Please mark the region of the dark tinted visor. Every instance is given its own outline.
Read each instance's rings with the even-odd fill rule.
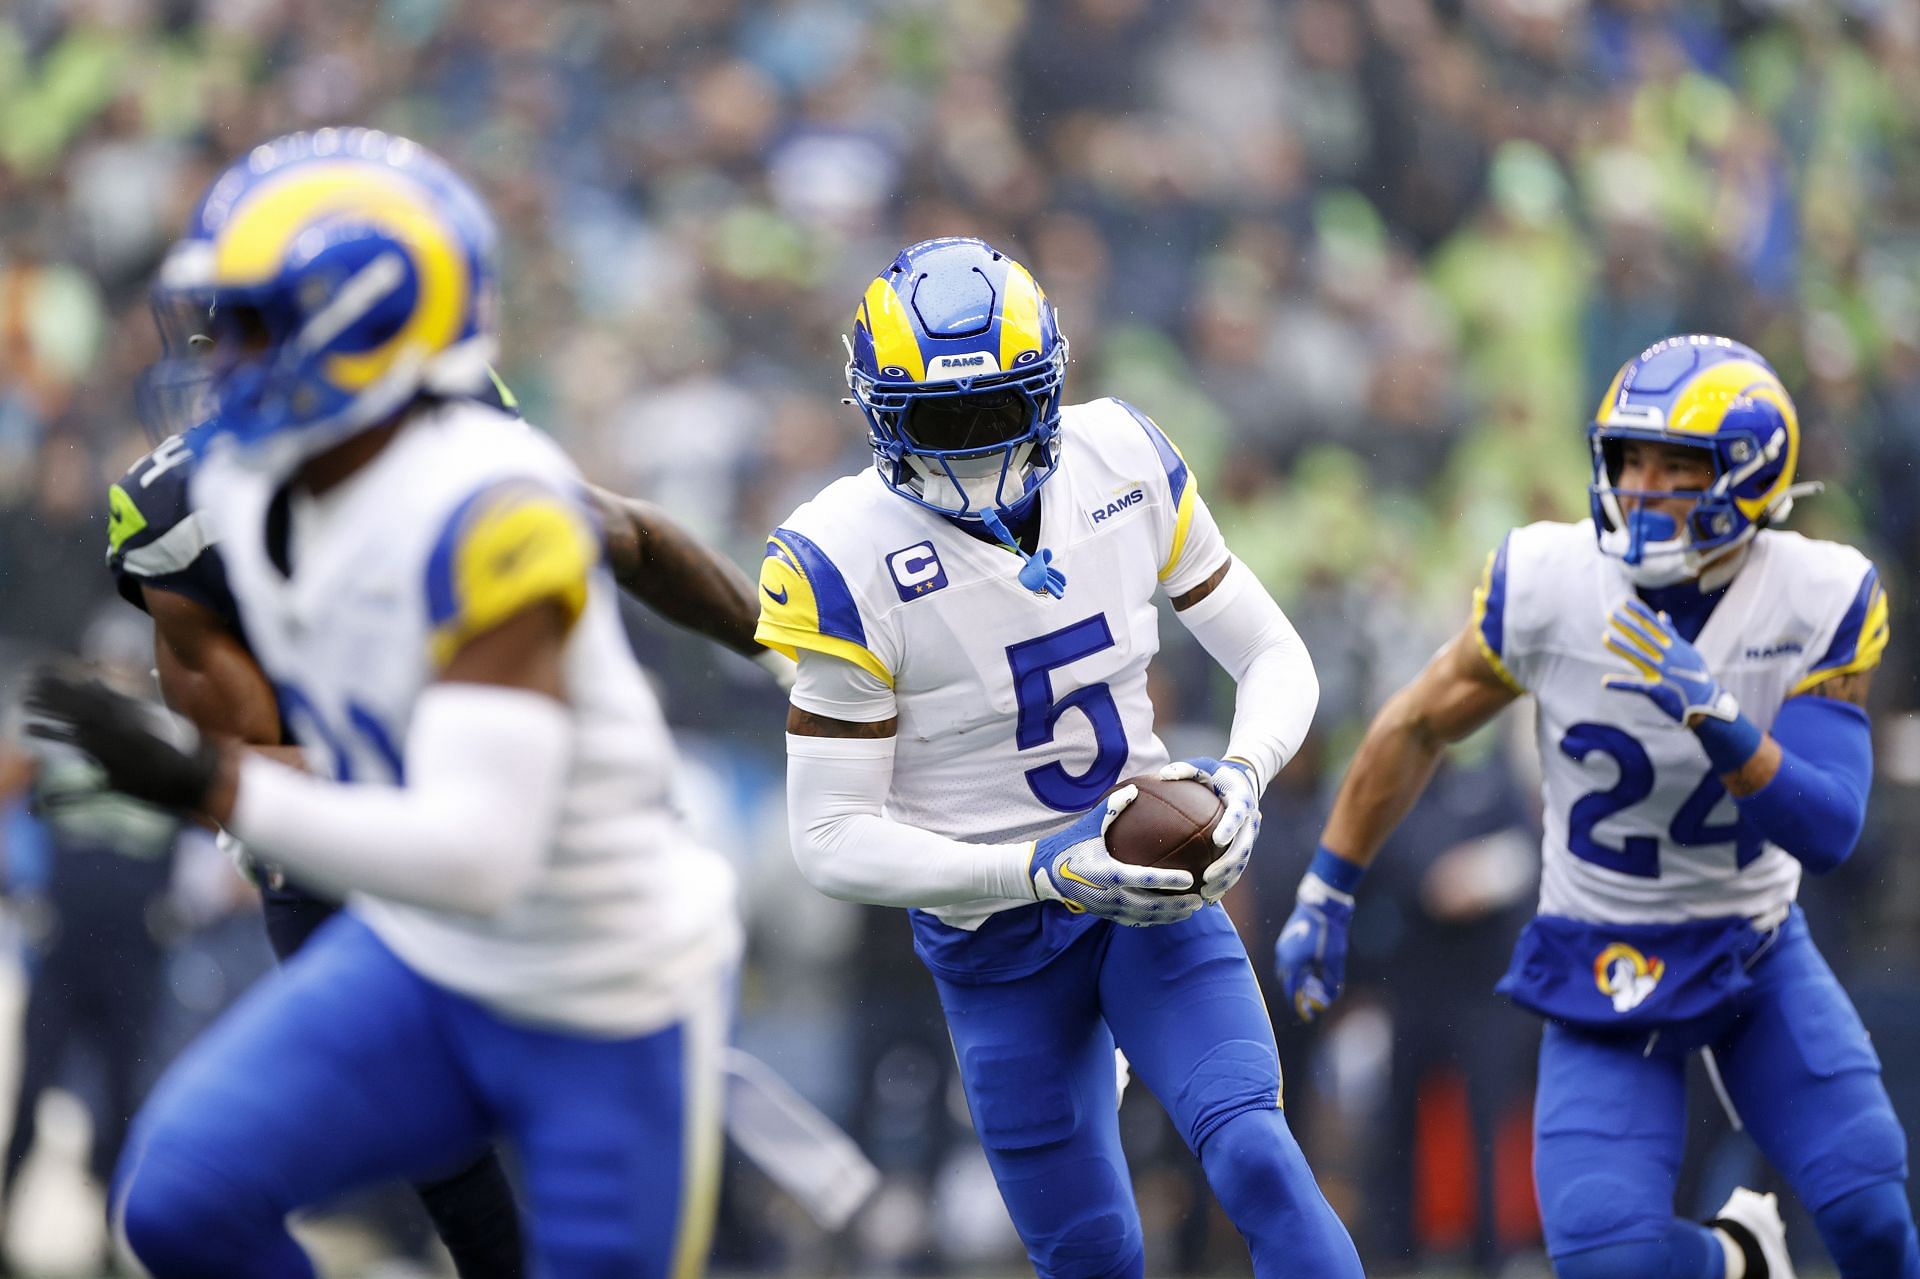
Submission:
[[[988,449],[1006,444],[1026,434],[1033,420],[1033,410],[1027,398],[1015,389],[1000,389],[965,395],[916,400],[906,409],[901,430],[916,448],[932,451],[961,452]]]

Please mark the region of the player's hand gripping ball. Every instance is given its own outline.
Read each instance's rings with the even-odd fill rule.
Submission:
[[[1261,826],[1258,791],[1250,765],[1236,759],[1223,761],[1210,758],[1198,758],[1167,764],[1158,776],[1166,781],[1195,780],[1208,786],[1224,806],[1210,828],[1213,858],[1199,873],[1200,892],[1207,901],[1214,902],[1224,897],[1245,871]]]
[[[1060,901],[1069,911],[1093,913],[1131,927],[1182,921],[1206,903],[1194,889],[1198,876],[1179,866],[1153,864],[1152,840],[1123,834],[1117,842],[1113,833],[1120,828],[1143,831],[1140,819],[1128,819],[1148,790],[1196,784],[1164,782],[1152,777],[1142,777],[1121,785],[1062,831],[1036,841],[1031,864],[1036,899]],[[1166,819],[1152,803],[1141,815],[1148,827]],[[1117,847],[1148,860],[1132,862],[1112,850]]]
[[[1226,815],[1228,805],[1209,783],[1193,773],[1171,778],[1163,773],[1126,778],[1120,788],[1132,787],[1137,795],[1106,830],[1106,844],[1111,858],[1126,865],[1184,872],[1203,895],[1207,893],[1205,877],[1222,852],[1213,842],[1213,834]],[[1183,767],[1170,764],[1169,770]]]

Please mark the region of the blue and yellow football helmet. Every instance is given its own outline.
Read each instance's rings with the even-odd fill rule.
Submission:
[[[1069,354],[1052,306],[1027,269],[977,238],[937,238],[910,245],[868,286],[854,317],[846,375],[854,400],[865,416],[879,474],[895,493],[951,518],[995,524],[1014,521],[1057,468],[1060,400]]]
[[[144,379],[143,413],[176,416],[161,426],[172,432],[208,416],[211,437],[228,437],[276,465],[291,465],[392,416],[422,394],[468,395],[484,390],[495,348],[496,235],[491,219],[475,193],[437,157],[405,139],[368,129],[326,129],[289,135],[258,146],[214,180],[162,265],[153,295],[166,353]]]
[[[1793,484],[1799,449],[1799,425],[1794,404],[1773,368],[1751,348],[1720,336],[1690,335],[1668,338],[1646,349],[1619,369],[1588,427],[1594,471],[1590,491],[1593,521],[1602,551],[1623,561],[1635,582],[1653,587],[1696,577],[1707,564],[1789,513],[1794,497],[1819,486]],[[1644,441],[1701,449],[1711,458],[1714,478],[1703,493],[1619,489],[1625,442]],[[1645,509],[1625,510],[1621,498],[1672,498],[1694,498],[1694,508],[1684,522]]]

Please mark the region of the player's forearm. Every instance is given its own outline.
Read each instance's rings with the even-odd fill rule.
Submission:
[[[1821,697],[1789,698],[1776,717],[1771,734],[1759,733],[1742,715],[1735,725],[1705,722],[1697,729],[1744,820],[1815,873],[1833,870],[1850,856],[1862,829],[1872,770],[1871,724],[1861,707]],[[1747,753],[1753,733],[1760,742]]]
[[[1312,660],[1301,637],[1265,588],[1237,559],[1205,599],[1176,614],[1209,653],[1236,682],[1235,716],[1224,757],[1245,760],[1253,767],[1257,786],[1264,787],[1297,752],[1309,729],[1318,702],[1319,687]]]
[[[1395,695],[1372,722],[1343,780],[1320,843],[1341,858],[1362,867],[1370,866],[1384,840],[1404,819],[1430,781],[1447,743],[1423,723],[1413,708],[1411,688]]]
[[[174,592],[147,588],[143,594],[155,623],[154,660],[162,697],[169,708],[189,719],[203,733],[234,738],[251,745],[276,746],[282,742],[282,728],[274,688],[241,641],[209,609]]]
[[[407,783],[403,786],[341,785],[304,774],[252,753],[239,761],[230,812],[213,814],[253,851],[324,895],[361,892],[435,909],[482,915],[498,913],[519,899],[552,844],[571,747],[566,707],[529,691],[443,683],[421,695],[406,745]]]
[[[948,838],[881,816],[891,773],[895,740],[811,737],[788,734],[788,803],[790,836],[796,863],[809,883],[826,895],[845,900],[899,907],[933,907],[990,899],[1032,900],[1031,844],[975,844]]]
[[[660,615],[710,638],[743,655],[756,658],[763,650],[753,637],[759,611],[754,585],[735,564],[697,539],[653,504],[626,498],[595,488],[592,492],[605,524],[608,564],[618,585]]]

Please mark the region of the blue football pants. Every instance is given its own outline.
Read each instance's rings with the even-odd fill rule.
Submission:
[[[976,1129],[1011,1215],[1040,1279],[1139,1279],[1144,1266],[1142,1230],[1120,1141],[1114,1047],[1123,1048],[1137,1077],[1157,1095],[1196,1154],[1220,1202],[1247,1240],[1259,1279],[1357,1279],[1363,1273],[1352,1242],[1316,1184],[1280,1110],[1281,1073],[1271,1024],[1243,946],[1224,910],[1211,906],[1179,924],[1131,929],[1103,923],[1087,930],[1037,974],[978,986],[936,978]]]
[[[1694,1024],[1664,1032],[1649,1050],[1648,1035],[1601,1035],[1549,1021],[1541,1049],[1535,1121],[1535,1175],[1548,1248],[1563,1279],[1719,1279],[1723,1268],[1719,1249],[1700,1227],[1673,1217],[1673,1193],[1685,1136],[1685,1059],[1698,1046],[1711,1046],[1732,1102],[1760,1150],[1810,1210],[1844,1279],[1920,1279],[1920,1248],[1901,1186],[1907,1175],[1905,1138],[1880,1078],[1880,1065],[1858,1015],[1804,928],[1791,929],[1751,970],[1755,982],[1726,1008]]]
[[[717,1191],[719,1052],[725,1017],[720,990],[703,1014],[639,1038],[597,1039],[518,1025],[423,979],[398,960],[360,920],[344,913],[324,926],[290,963],[260,983],[170,1068],[139,1117],[117,1176],[114,1203],[127,1245],[157,1279],[305,1279],[314,1269],[284,1227],[287,1214],[354,1187],[394,1179],[421,1181],[455,1171],[498,1134],[514,1147],[525,1178],[532,1269],[544,1279],[622,1279],[676,1275],[705,1256]]]

